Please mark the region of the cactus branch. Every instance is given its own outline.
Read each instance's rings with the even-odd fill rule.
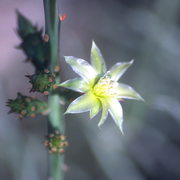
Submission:
[[[46,30],[46,34],[49,38],[49,42],[48,40],[49,46],[49,61],[50,71],[53,72],[59,61],[59,37],[60,23],[59,19],[58,8],[56,0],[44,0],[45,23]],[[48,130],[50,134],[53,131],[57,130],[61,133],[64,134],[65,129],[64,124],[63,116],[61,111],[61,107],[59,101],[60,101],[60,97],[55,93],[50,93],[48,99],[49,107],[50,109]],[[64,159],[63,155],[53,154],[49,156],[49,176],[54,180],[63,180],[63,172],[62,167],[63,169],[63,163]],[[59,77],[56,77],[56,82],[60,81]]]

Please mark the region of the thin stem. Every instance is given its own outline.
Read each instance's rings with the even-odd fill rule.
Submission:
[[[58,8],[56,0],[44,0],[44,4],[45,20],[46,33],[49,37],[49,61],[50,71],[53,72],[55,67],[55,66],[59,64],[59,42],[60,36],[59,38],[60,26]],[[57,130],[61,133],[64,134],[65,132],[65,128],[63,116],[62,112],[62,108],[60,105],[60,99],[59,95],[55,93],[51,93],[48,98],[49,108],[50,108],[48,128],[48,134]],[[63,180],[63,169],[62,171],[64,161],[64,157],[61,155],[54,154],[49,156],[49,176],[55,180]],[[57,83],[58,81],[59,83],[60,79],[58,76],[56,79]]]

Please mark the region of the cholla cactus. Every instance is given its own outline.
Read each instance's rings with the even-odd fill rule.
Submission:
[[[54,153],[59,154],[63,154],[65,151],[65,149],[68,145],[68,141],[67,143],[66,138],[65,136],[60,134],[59,132],[54,132],[56,133],[53,133],[47,136],[47,139],[42,143],[48,148],[48,152],[51,154]]]
[[[119,83],[118,81],[128,68],[133,64],[133,60],[129,62],[120,62],[116,64],[108,71],[106,71],[106,65],[104,61],[103,57],[99,49],[94,42],[92,42],[91,55],[91,60],[92,66],[86,61],[82,59],[69,56],[65,57],[66,62],[71,65],[72,69],[79,75],[82,77],[80,78],[76,78],[62,83],[59,85],[79,92],[85,93],[84,94],[72,102],[67,109],[66,113],[79,113],[83,112],[90,111],[90,118],[92,118],[102,109],[102,114],[98,126],[101,126],[105,121],[109,111],[116,124],[120,129],[123,134],[122,124],[123,120],[123,113],[121,105],[119,102],[123,99],[130,99],[143,100],[143,98],[131,87],[125,84]]]
[[[57,88],[55,79],[55,75],[49,72],[44,72],[42,73],[30,75],[25,76],[27,77],[31,80],[29,81],[32,85],[31,93],[32,92],[36,91],[39,92],[44,93],[46,95],[51,91]]]
[[[91,54],[91,65],[84,60],[70,56],[65,57],[66,62],[71,65],[72,69],[81,76],[81,78],[77,78],[64,82],[60,84],[60,77],[58,77],[60,69],[59,64],[59,33],[60,23],[66,18],[65,14],[59,16],[57,3],[56,0],[44,0],[45,24],[45,33],[43,37],[43,31],[35,26],[26,18],[17,11],[18,19],[18,25],[17,32],[21,40],[20,44],[18,47],[22,49],[28,59],[35,67],[35,74],[26,76],[32,85],[31,92],[39,92],[48,95],[48,102],[45,102],[32,97],[26,96],[18,93],[17,98],[8,100],[7,105],[11,110],[9,111],[19,114],[19,118],[28,117],[34,117],[38,114],[47,114],[49,111],[48,122],[48,135],[43,144],[47,147],[49,154],[54,154],[50,156],[49,165],[49,177],[55,180],[64,179],[63,171],[62,169],[64,161],[63,154],[68,144],[66,138],[63,134],[65,133],[65,124],[61,107],[60,102],[63,103],[67,100],[73,99],[74,100],[69,106],[66,113],[79,113],[87,111],[90,111],[90,118],[93,118],[98,112],[103,111],[98,126],[102,126],[106,119],[109,112],[113,119],[122,132],[123,113],[121,105],[119,102],[123,99],[130,99],[143,100],[143,98],[131,87],[125,84],[119,83],[118,81],[128,68],[132,65],[133,61],[127,62],[122,62],[115,64],[108,72],[106,69],[106,65],[99,49],[94,42],[92,43]],[[68,91],[61,89],[54,91],[58,86],[64,87],[79,92],[77,94],[68,90]],[[75,99],[80,93],[85,93],[76,99]],[[54,132],[56,133],[49,134],[50,132]],[[51,71],[47,71],[48,68]]]
[[[10,113],[12,112],[17,113],[19,114],[19,118],[28,117],[26,116],[34,117],[38,114],[46,114],[48,111],[48,106],[46,102],[40,100],[27,96],[25,96],[20,93],[19,92],[16,99],[9,99],[7,103],[7,106],[11,108]]]

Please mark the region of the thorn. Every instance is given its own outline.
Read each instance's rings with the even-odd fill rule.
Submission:
[[[60,68],[57,64],[54,68],[54,72],[56,72],[56,73],[60,71]]]
[[[37,116],[34,114],[29,115],[32,117],[30,118],[35,118]]]
[[[50,150],[47,152],[50,154],[52,154],[52,151]]]
[[[48,146],[49,144],[49,143],[46,139],[43,143],[44,146]]]
[[[49,73],[50,71],[47,69],[44,70],[45,73]]]
[[[53,80],[50,76],[48,79],[49,82],[53,82]]]
[[[33,105],[31,108],[31,111],[35,111],[36,109],[35,105],[34,107]]]
[[[59,153],[63,154],[65,152],[63,148],[61,148],[60,150],[59,148]]]
[[[48,91],[44,91],[43,94],[45,95],[49,95],[49,92]]]
[[[49,35],[47,34],[45,34],[43,38],[44,42],[48,42],[49,40]]]
[[[63,135],[60,136],[62,141],[63,141],[67,138]]]
[[[54,147],[50,150],[54,153],[57,152],[57,148],[55,147]]]
[[[66,140],[64,143],[65,146],[68,146],[69,144]]]
[[[59,85],[55,84],[53,85],[53,89],[55,89],[59,87],[57,86]]]
[[[23,116],[27,113],[24,109],[22,112],[21,110],[21,115]]]
[[[60,21],[63,21],[67,18],[67,14],[66,14],[61,15],[60,13],[59,17]]]
[[[50,134],[49,137],[49,138],[53,138],[54,136],[54,134]]]
[[[61,105],[65,105],[65,101],[61,99],[60,98],[59,102]]]
[[[31,75],[25,75],[25,77],[29,78],[31,81]]]
[[[65,145],[64,141],[63,143],[62,141],[60,144],[61,147],[64,147]]]
[[[49,108],[48,110],[42,112],[41,114],[44,115],[48,115],[50,111],[49,112]]]
[[[21,115],[18,115],[19,120],[20,119],[23,119],[23,115],[19,114]]]

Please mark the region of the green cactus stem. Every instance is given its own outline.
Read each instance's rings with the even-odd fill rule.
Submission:
[[[49,49],[48,50],[49,58],[48,56],[49,62],[49,66],[51,74],[55,71],[57,66],[59,62],[59,37],[60,23],[58,9],[57,1],[55,0],[44,0],[45,23],[45,27],[46,35],[46,41],[48,40]],[[48,101],[50,110],[49,117],[49,134],[57,130],[62,134],[66,133],[65,132],[65,128],[63,116],[62,112],[62,108],[59,102],[60,102],[60,97],[58,94],[54,93],[50,93],[48,97]],[[63,180],[64,178],[63,168],[64,164],[64,156],[62,155],[56,154],[52,154],[49,158],[49,177],[53,179],[54,180]],[[56,80],[57,84],[60,80],[59,77],[56,77]]]

